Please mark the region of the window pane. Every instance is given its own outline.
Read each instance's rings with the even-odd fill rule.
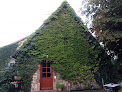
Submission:
[[[46,67],[46,63],[42,63],[44,64],[41,66]]]
[[[50,63],[47,63],[47,67],[50,67]]]
[[[51,68],[47,68],[47,72],[51,72]]]
[[[42,72],[46,72],[46,68],[42,68]]]
[[[47,77],[51,77],[51,73],[47,73]]]
[[[46,73],[42,73],[42,77],[45,78],[46,77]]]

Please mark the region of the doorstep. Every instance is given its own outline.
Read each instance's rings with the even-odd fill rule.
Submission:
[[[41,90],[38,92],[54,92],[56,91],[50,90]]]

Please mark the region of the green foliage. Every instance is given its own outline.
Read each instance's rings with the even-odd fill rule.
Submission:
[[[87,16],[92,15],[93,19],[92,24],[92,32],[95,32],[96,36],[96,37],[99,41],[103,42],[104,46],[104,50],[105,48],[109,53],[113,60],[111,61],[113,62],[108,61],[106,65],[103,66],[107,68],[104,71],[105,72],[110,75],[106,77],[108,78],[109,77],[109,80],[113,81],[117,81],[116,82],[121,80],[122,72],[122,25],[122,7],[122,0],[88,0],[88,4],[86,5],[87,11],[86,9],[85,14],[87,14]],[[115,60],[114,57],[117,56],[117,57]],[[101,70],[103,73],[103,69]],[[106,80],[106,78],[103,79]],[[103,63],[105,63],[104,61]]]
[[[9,63],[11,58],[9,57],[15,52],[18,45],[16,44],[12,44],[14,45],[8,45],[1,48],[0,49],[0,71],[1,71],[6,67],[8,66],[8,61]]]
[[[11,85],[10,85],[9,81],[11,81],[14,71],[13,69],[9,68],[8,67],[8,63],[9,63],[11,58],[10,57],[16,50],[16,49],[18,45],[17,42],[16,44],[8,45],[1,48],[0,49],[0,92],[9,92],[10,88]]]
[[[93,80],[94,74],[98,69],[98,64],[100,60],[101,60],[99,55],[101,50],[101,48],[96,40],[91,35],[81,21],[82,20],[78,17],[77,17],[74,11],[66,1],[65,0],[62,4],[44,23],[36,32],[32,34],[20,49],[14,57],[17,58],[17,63],[16,61],[17,67],[18,72],[19,70],[19,75],[20,75],[23,81],[23,88],[24,90],[29,92],[31,84],[32,76],[38,68],[37,65],[41,63],[41,62],[45,60],[48,62],[49,60],[52,64],[53,69],[59,73],[60,73],[61,78],[65,79],[66,80],[71,81],[74,83],[85,83],[87,79],[88,80]]]
[[[10,92],[11,88],[11,84],[8,82],[12,81],[12,78],[15,73],[15,69],[11,68],[7,69],[1,74],[3,75],[0,75],[0,92]]]
[[[58,88],[63,88],[64,86],[64,84],[61,84],[57,83],[56,86]]]
[[[16,80],[21,80],[21,77],[17,76]]]

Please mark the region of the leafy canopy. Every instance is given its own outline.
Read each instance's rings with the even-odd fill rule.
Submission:
[[[113,63],[112,69],[114,70],[112,71],[116,71],[115,75],[111,75],[113,78],[118,80],[120,78],[121,78],[122,70],[122,16],[121,18],[122,14],[122,0],[87,0],[88,2],[86,6],[87,10],[86,9],[85,14],[87,14],[87,16],[92,15],[93,19],[92,24],[92,32],[95,32],[96,36],[96,37],[99,41],[103,42],[104,46],[104,47],[109,53],[112,58],[113,59],[111,63]],[[115,78],[113,77],[116,76],[120,75],[120,77],[118,78],[119,77]],[[111,69],[109,72],[112,72]],[[115,60],[115,56],[117,57]],[[107,67],[110,68],[112,67]],[[111,74],[113,73],[109,73]]]

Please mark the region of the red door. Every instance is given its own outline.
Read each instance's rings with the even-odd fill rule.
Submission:
[[[40,90],[52,90],[53,88],[53,71],[50,63],[43,62],[42,64],[41,62],[41,73],[40,80],[41,78],[40,83]]]

